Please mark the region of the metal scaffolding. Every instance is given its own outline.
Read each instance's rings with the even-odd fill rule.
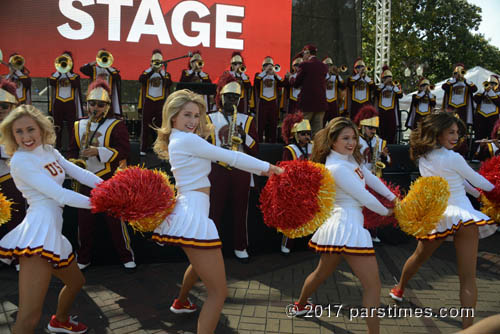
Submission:
[[[391,23],[391,0],[376,0],[376,31],[375,54],[375,60],[374,77],[376,83],[380,83],[381,79],[380,77],[384,64],[390,65],[390,45]]]

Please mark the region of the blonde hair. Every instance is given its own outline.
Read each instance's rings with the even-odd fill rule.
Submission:
[[[168,150],[169,138],[173,128],[172,119],[178,115],[179,113],[187,103],[194,103],[198,106],[200,113],[200,122],[195,132],[197,134],[204,138],[209,136],[212,128],[207,125],[206,114],[206,104],[202,95],[193,92],[187,89],[183,89],[172,93],[167,99],[163,107],[162,114],[162,124],[160,128],[155,128],[158,135],[153,147],[154,152],[162,159],[169,159]]]
[[[314,138],[314,144],[310,160],[324,164],[328,155],[329,155],[332,149],[332,145],[336,142],[342,130],[346,128],[352,128],[356,136],[356,146],[353,153],[353,157],[359,165],[363,160],[360,150],[359,137],[359,132],[357,126],[350,119],[343,117],[336,117],[330,121],[324,128],[317,132]]]
[[[8,155],[12,156],[18,148],[18,145],[15,139],[13,131],[13,123],[19,119],[26,116],[32,118],[38,125],[40,129],[42,144],[54,145],[56,138],[53,121],[49,117],[44,115],[39,109],[31,105],[25,105],[23,104],[11,111],[0,124],[0,144],[5,145],[5,150]]]

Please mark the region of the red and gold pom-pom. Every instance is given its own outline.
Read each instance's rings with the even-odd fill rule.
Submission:
[[[364,207],[363,209],[364,223],[364,227],[368,229],[374,229],[379,227],[388,226],[397,226],[397,221],[394,215],[388,216],[382,216]],[[367,186],[367,190],[377,198],[385,207],[390,208],[394,208],[394,202],[389,201],[388,199],[382,196],[372,189]],[[400,187],[382,179],[381,180],[386,186],[398,199],[402,198]]]
[[[303,237],[312,233],[330,216],[335,197],[335,183],[329,171],[321,164],[300,160],[283,161],[278,165],[285,170],[281,175],[274,175],[269,179],[260,196],[260,207],[262,211],[265,224],[276,229],[291,238]]]
[[[482,191],[483,195],[487,198],[489,202],[496,205],[500,203],[500,156],[496,156],[489,159],[482,163],[480,168],[479,173],[483,176],[496,187],[490,192]]]
[[[10,221],[11,217],[11,207],[13,203],[12,201],[7,199],[5,195],[2,193],[0,193],[0,225],[2,225]]]
[[[103,212],[124,221],[128,221],[130,226],[135,230],[142,232],[151,232],[172,212],[175,205],[175,193],[174,188],[169,181],[168,177],[164,172],[137,167],[131,167],[118,171],[112,178],[101,183],[91,192],[91,197],[92,213]]]

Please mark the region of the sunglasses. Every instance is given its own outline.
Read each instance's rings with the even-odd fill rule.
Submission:
[[[97,106],[99,108],[103,108],[108,104],[104,102],[92,101],[88,101],[89,105],[93,107]]]
[[[0,109],[5,109],[5,110],[9,108],[10,106],[10,104],[8,103],[0,103]]]
[[[302,136],[306,136],[309,135],[310,137],[311,133],[312,132],[298,132],[298,135]]]

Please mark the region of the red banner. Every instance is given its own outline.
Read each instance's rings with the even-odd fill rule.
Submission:
[[[153,48],[162,50],[164,59],[174,58],[195,50],[201,51],[205,64],[204,70],[215,80],[228,68],[232,52],[236,50],[242,53],[250,77],[260,70],[264,57],[269,55],[283,67],[282,74],[289,68],[292,0],[223,0],[180,1],[176,0],[53,0],[40,1],[25,0],[1,0],[0,5],[0,20],[2,27],[0,38],[0,48],[3,53],[3,61],[8,62],[9,54],[16,52],[24,56],[32,77],[46,77],[55,71],[54,60],[66,49],[73,53],[77,74],[81,65],[95,60],[99,48],[106,48],[114,57],[113,67],[120,69],[123,80],[137,80],[142,71],[149,67]],[[179,80],[181,71],[187,67],[188,58],[168,63],[168,70],[175,81]]]

